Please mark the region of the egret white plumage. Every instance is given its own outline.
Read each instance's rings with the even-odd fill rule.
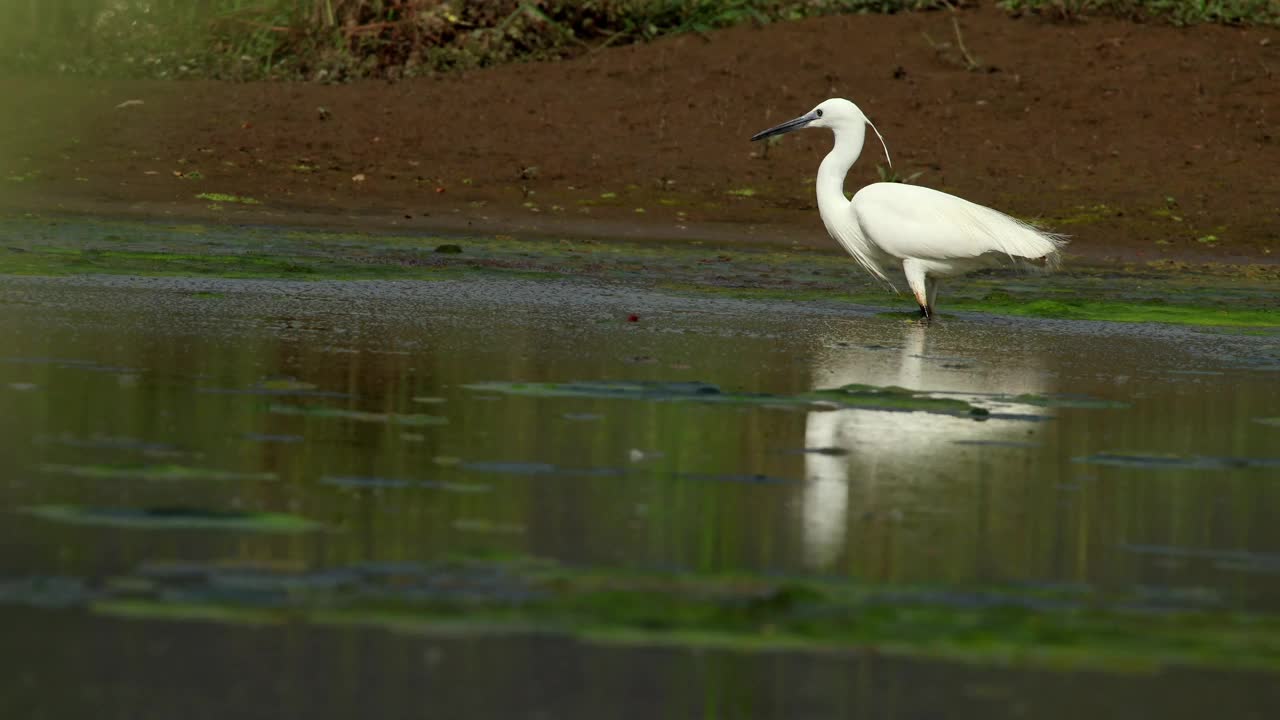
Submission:
[[[927,187],[882,181],[862,187],[850,201],[844,193],[844,178],[863,150],[866,125],[870,125],[879,137],[888,161],[888,148],[878,130],[854,103],[838,97],[824,101],[806,114],[756,134],[753,141],[805,128],[830,128],[834,134],[834,146],[820,164],[815,183],[820,216],[829,234],[870,274],[892,287],[885,273],[886,264],[899,261],[925,320],[933,317],[939,278],[959,275],[1006,262],[1027,266],[1055,267],[1066,237],[1044,231],[992,209]]]

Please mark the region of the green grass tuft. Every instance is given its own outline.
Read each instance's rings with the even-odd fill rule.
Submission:
[[[1088,16],[1115,16],[1127,18],[1163,20],[1179,26],[1207,24],[1280,26],[1280,5],[1273,0],[1000,0],[999,6],[1014,14],[1026,12],[1049,16],[1061,20],[1072,21]]]

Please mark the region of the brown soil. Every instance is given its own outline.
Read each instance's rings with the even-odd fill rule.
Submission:
[[[1098,19],[1068,26],[984,9],[961,14],[964,44],[984,67],[966,70],[947,13],[839,17],[673,38],[643,46],[611,48],[569,61],[513,65],[437,79],[343,85],[193,82],[69,83],[0,82],[9,104],[1,110],[0,197],[10,207],[123,214],[482,233],[535,233],[772,242],[831,248],[816,215],[811,178],[831,139],[826,132],[798,132],[772,148],[746,141],[754,132],[806,111],[826,96],[855,100],[883,131],[900,174],[923,173],[915,180],[1024,217],[1039,217],[1072,236],[1076,256],[1152,260],[1170,257],[1268,263],[1280,258],[1280,36],[1276,29],[1177,28]],[[848,188],[875,180],[881,151],[869,144]],[[253,197],[262,205],[213,204],[194,197],[204,192]]]

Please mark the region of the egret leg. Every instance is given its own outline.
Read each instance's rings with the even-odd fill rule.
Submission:
[[[935,304],[939,282],[936,277],[926,277],[926,299],[925,310],[928,317],[933,317]]]
[[[926,277],[925,271],[921,263],[912,259],[907,259],[902,262],[907,282],[913,293],[920,308],[921,316],[925,321],[931,320],[932,312],[927,289],[929,282]]]

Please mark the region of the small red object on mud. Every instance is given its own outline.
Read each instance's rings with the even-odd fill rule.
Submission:
[[[434,191],[438,194],[442,194],[446,192],[446,189],[442,186],[437,186]]]
[[[638,315],[634,314],[630,314],[627,319],[628,322],[638,322],[640,318],[639,317]]]

